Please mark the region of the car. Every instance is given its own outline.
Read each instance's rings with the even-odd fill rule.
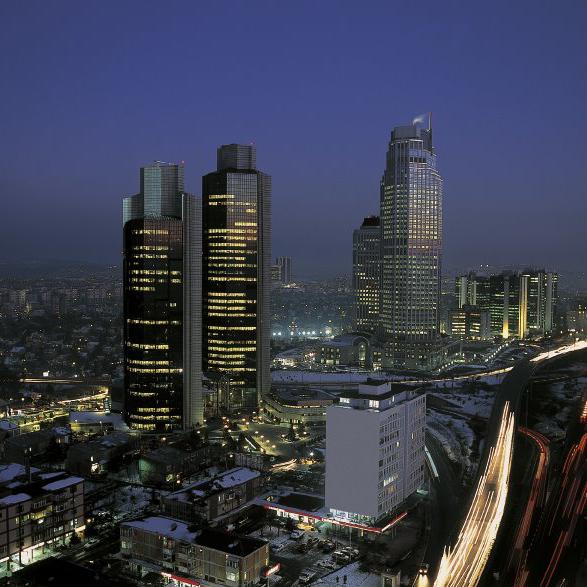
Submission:
[[[339,550],[332,553],[332,559],[336,561],[337,563],[341,564],[345,564],[349,562],[350,562],[350,556],[345,552],[341,550]]]
[[[427,575],[429,570],[429,564],[427,563],[423,563],[420,565],[419,574],[422,575]]]
[[[311,570],[306,570],[299,574],[299,583],[302,584],[309,584],[316,577],[316,573]]]
[[[290,535],[293,540],[298,540],[304,537],[304,532],[300,530],[293,530]]]
[[[272,545],[270,546],[271,551],[275,553],[282,551],[286,546],[286,544],[284,543],[278,543],[280,544]]]

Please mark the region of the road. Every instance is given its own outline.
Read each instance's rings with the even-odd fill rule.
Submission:
[[[448,548],[443,556],[435,582],[435,587],[473,587],[477,585],[483,573],[497,534],[505,506],[507,497],[515,428],[515,417],[510,403],[506,402],[503,408],[498,435],[491,449],[484,472],[479,479],[472,502],[454,548]]]
[[[549,440],[542,434],[520,426],[519,431],[533,444],[536,455],[532,483],[526,504],[520,519],[517,530],[512,542],[507,567],[504,571],[503,576],[511,584],[516,584],[516,580],[523,574],[528,554],[528,539],[532,528],[538,518],[538,513],[543,507],[546,495],[547,474],[550,461],[550,455]]]
[[[527,359],[518,363],[505,378],[496,395],[487,431],[487,442],[480,462],[478,482],[454,547],[445,549],[434,585],[438,587],[473,587],[477,585],[483,573],[498,532],[507,499],[516,425],[515,416],[519,408],[522,395],[533,369]]]
[[[563,579],[570,585],[581,558],[581,545],[576,544],[576,533],[580,527],[581,521],[587,509],[587,392],[584,392],[577,420],[569,429],[566,457],[550,495],[538,529],[533,539],[527,563],[517,578],[516,585],[548,587]]]
[[[449,536],[458,518],[459,506],[459,499],[462,487],[452,465],[439,441],[431,434],[426,435],[426,446],[429,451],[437,471],[438,477],[431,476],[430,494],[432,498],[430,517],[430,525],[425,552],[422,560],[430,565],[429,574],[433,576],[443,555],[444,545],[448,542]]]
[[[352,377],[356,373],[347,373],[350,380],[346,381],[343,377],[344,373],[331,373],[316,371],[291,371],[291,380],[278,381],[280,386],[318,385],[325,388],[332,386],[337,388],[356,387],[360,379]],[[473,380],[478,380],[489,377],[507,374],[513,370],[515,365],[502,367],[488,371],[479,371],[456,376],[451,376],[422,379],[411,378],[407,376],[401,379],[402,382],[417,385],[454,382]],[[577,341],[570,344],[564,344],[559,347],[542,352],[529,360],[534,364],[539,364],[565,354],[587,348],[587,341]],[[362,380],[364,381],[373,376],[384,378],[385,374],[366,372]],[[300,373],[302,378],[294,377],[294,373]]]

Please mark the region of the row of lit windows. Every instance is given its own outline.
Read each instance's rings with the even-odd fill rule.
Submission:
[[[244,317],[255,318],[257,314],[254,312],[246,312],[246,307],[208,307],[206,310],[206,316],[225,317]]]
[[[168,235],[169,231],[165,229],[133,229],[131,234],[140,235],[146,234],[149,235]]]
[[[181,323],[176,320],[156,320],[134,319],[130,318],[126,320],[128,324],[147,325],[165,325],[163,326],[172,325],[180,325]]]
[[[176,373],[182,373],[182,368],[176,369],[171,368],[165,369],[159,369],[141,368],[127,367],[127,371],[131,373],[141,373],[145,374],[149,373],[150,374],[163,373],[167,374]]]
[[[155,344],[135,343],[128,341],[125,343],[127,347],[145,350],[169,350],[169,344]]]

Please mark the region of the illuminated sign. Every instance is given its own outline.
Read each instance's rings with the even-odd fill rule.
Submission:
[[[264,578],[265,577],[268,577],[276,573],[280,570],[281,564],[277,563],[270,567],[266,567],[262,574]]]

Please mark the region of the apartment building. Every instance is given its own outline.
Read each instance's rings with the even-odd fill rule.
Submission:
[[[128,571],[136,577],[142,577],[148,573],[158,572],[170,582],[178,587],[198,585],[225,585],[231,587],[248,587],[259,583],[269,570],[269,554],[268,543],[262,540],[245,536],[241,536],[210,529],[194,530],[184,522],[166,517],[155,516],[139,520],[124,522],[120,527],[122,557],[126,560]]]

